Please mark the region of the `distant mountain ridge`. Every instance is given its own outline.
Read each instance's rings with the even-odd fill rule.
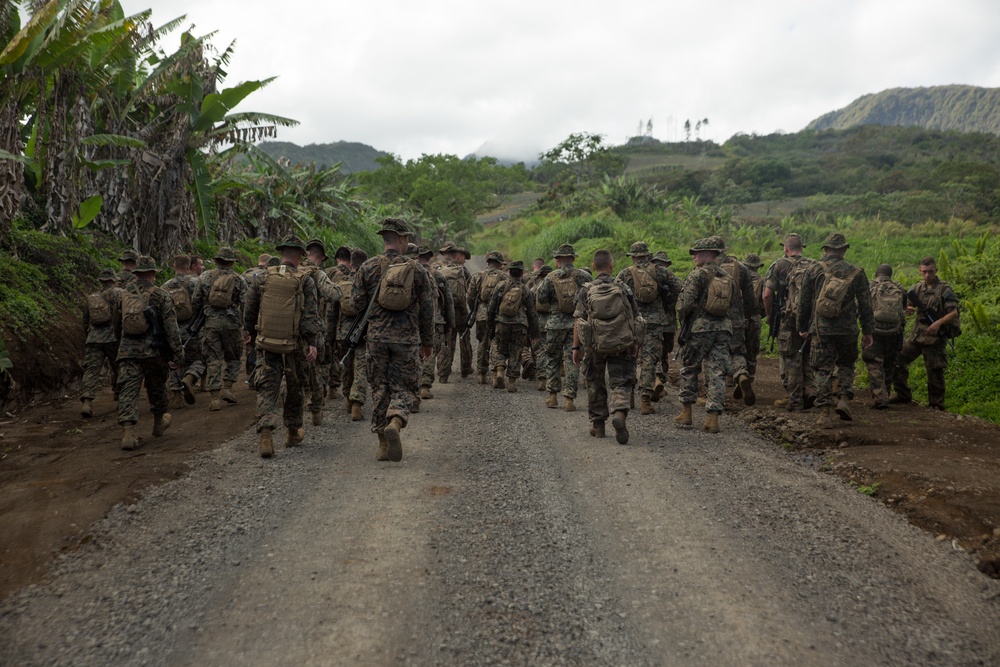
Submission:
[[[388,155],[388,153],[359,142],[338,141],[333,143],[300,146],[289,142],[262,142],[258,147],[272,157],[288,159],[292,164],[307,164],[314,163],[319,167],[328,167],[339,162],[342,162],[341,173],[375,170],[379,166],[375,161],[378,157]]]
[[[806,129],[819,130],[833,129],[840,130],[862,125],[913,126],[936,130],[1000,134],[1000,88],[988,88],[964,85],[947,85],[930,87],[889,89],[879,93],[862,96],[842,109],[825,114],[811,122]]]

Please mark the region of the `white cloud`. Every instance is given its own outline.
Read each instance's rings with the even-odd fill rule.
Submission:
[[[722,141],[737,132],[797,131],[820,114],[843,106],[861,95],[893,87],[959,83],[1000,86],[1000,69],[994,45],[1000,33],[1000,6],[991,0],[841,0],[747,2],[735,0],[704,0],[699,3],[598,2],[591,0],[481,2],[374,0],[364,3],[333,3],[206,0],[122,0],[128,12],[152,6],[156,24],[185,13],[199,34],[219,29],[218,47],[238,38],[229,82],[279,75],[277,82],[247,100],[246,107],[300,119],[302,126],[281,132],[280,138],[301,143],[358,140],[408,158],[435,152],[466,154],[487,141],[518,147],[529,155],[553,145],[573,131],[600,132],[617,144],[634,132],[639,119],[654,118],[654,135],[670,140],[686,119],[710,118],[703,136]]]

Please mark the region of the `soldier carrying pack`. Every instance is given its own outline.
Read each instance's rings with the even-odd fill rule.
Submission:
[[[304,305],[303,283],[307,275],[286,264],[275,267],[269,267],[261,288],[261,298],[257,326],[257,346],[266,351],[279,354],[286,354],[294,352],[297,346],[301,318]]]

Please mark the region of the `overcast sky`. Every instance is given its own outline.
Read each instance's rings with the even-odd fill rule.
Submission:
[[[350,2],[247,0],[121,0],[129,14],[151,7],[156,26],[183,14],[198,35],[218,30],[213,42],[220,48],[237,39],[227,84],[277,75],[277,80],[236,110],[270,112],[298,119],[302,125],[280,131],[279,139],[301,144],[356,140],[409,159],[428,153],[468,154],[488,141],[525,157],[555,145],[572,132],[597,132],[616,145],[635,134],[640,120],[653,119],[653,135],[662,140],[682,140],[684,120],[710,119],[701,137],[721,142],[736,133],[796,132],[822,113],[843,107],[861,95],[890,88],[950,84],[1000,86],[1000,2],[994,0],[701,0],[682,3],[627,0],[517,0],[491,1],[357,0]],[[179,39],[180,29],[167,39],[171,51]]]

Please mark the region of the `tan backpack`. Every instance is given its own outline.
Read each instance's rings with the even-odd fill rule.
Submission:
[[[634,293],[636,300],[643,304],[647,304],[655,302],[659,294],[659,286],[653,274],[647,269],[643,267],[632,265],[629,269],[633,277]]]
[[[339,302],[340,310],[340,315],[347,317],[356,317],[359,313],[353,306],[351,300],[351,294],[353,286],[354,277],[342,271],[337,271],[334,283],[341,291],[342,296]]]
[[[236,281],[240,278],[235,272],[229,271],[230,272],[216,274],[209,291],[208,299],[208,303],[215,308],[226,309],[231,307],[233,303],[233,297],[236,286]]]
[[[179,323],[185,322],[191,319],[193,315],[193,308],[190,294],[185,283],[178,281],[173,281],[163,288],[168,292],[175,306],[176,318]]]
[[[503,274],[498,270],[494,269],[488,271],[481,281],[479,296],[480,303],[488,303],[496,288],[503,279]]]
[[[91,325],[98,326],[106,325],[112,322],[113,316],[111,306],[103,292],[97,292],[87,296],[87,306]]]
[[[791,316],[790,320],[797,317],[800,297],[805,280],[809,272],[816,263],[815,260],[808,259],[800,256],[798,260],[792,262],[787,275],[787,294],[784,308],[784,312]]]
[[[377,301],[382,308],[392,311],[403,311],[409,308],[413,302],[413,288],[417,269],[414,261],[401,257],[394,258],[391,262],[388,257],[381,257],[382,276],[379,289]]]
[[[575,271],[571,271],[557,278],[553,273],[549,277],[553,284],[557,302],[556,305],[559,312],[566,314],[572,314],[575,310],[575,300],[579,287],[576,280],[577,275]]]
[[[465,304],[467,298],[467,293],[468,289],[467,280],[467,276],[464,267],[460,265],[455,264],[451,265],[442,265],[439,270],[445,278],[456,302],[460,301]]]
[[[875,331],[880,334],[896,334],[902,332],[905,326],[905,290],[898,284],[890,280],[880,280],[876,279],[870,283],[871,298],[875,323]]]
[[[510,286],[503,295],[499,308],[500,315],[510,318],[518,317],[522,310],[523,294],[524,286],[518,282]]]
[[[588,284],[588,305],[589,323],[592,330],[592,345],[595,352],[602,355],[620,354],[636,343],[635,320],[629,303],[621,287],[613,282],[607,281],[597,281]]]
[[[727,271],[723,270],[712,277],[708,285],[704,309],[707,314],[716,317],[722,317],[727,315],[734,300],[735,282],[732,277]]]
[[[151,329],[145,310],[148,305],[146,298],[137,286],[133,283],[123,291],[121,303],[122,323],[122,332],[127,335],[134,336],[140,336],[145,334]]]
[[[286,265],[269,267],[261,288],[261,297],[257,325],[257,347],[269,352],[280,354],[287,354],[296,351],[302,312],[304,305],[303,284],[307,276]]]
[[[824,282],[817,297],[816,304],[816,311],[819,316],[829,319],[839,317],[847,306],[849,292],[854,280],[861,272],[861,268],[856,268],[844,276],[836,275],[828,264],[825,268]]]

